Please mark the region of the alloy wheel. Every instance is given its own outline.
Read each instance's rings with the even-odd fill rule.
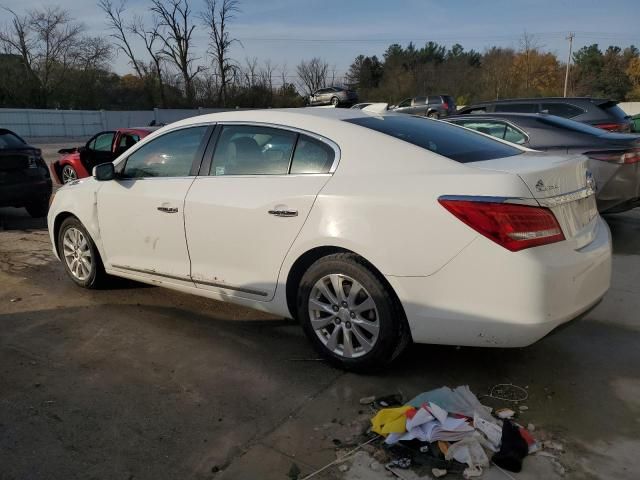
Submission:
[[[91,274],[94,267],[93,260],[89,243],[83,232],[76,228],[72,227],[66,230],[63,237],[63,255],[67,266],[72,275],[79,281],[85,281]]]
[[[62,170],[62,178],[63,184],[73,181],[77,179],[77,174],[75,170],[69,165],[65,165]]]
[[[314,285],[311,291],[308,302],[308,308],[311,325],[317,336],[328,350],[337,355],[346,358],[356,358],[365,355],[373,349],[378,339],[380,327],[379,316],[374,300],[364,286],[354,279],[344,274],[329,274],[319,279]]]

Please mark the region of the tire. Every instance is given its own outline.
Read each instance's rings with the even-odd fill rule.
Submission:
[[[39,218],[46,217],[49,209],[49,198],[44,197],[25,206],[27,211],[32,218]]]
[[[434,111],[432,111],[427,114],[427,116],[428,118],[437,119],[439,118],[439,116],[438,112]]]
[[[390,290],[362,258],[350,253],[341,253],[324,257],[316,261],[303,275],[298,289],[297,306],[297,315],[307,336],[318,352],[331,363],[341,368],[354,371],[366,371],[386,365],[399,355],[409,342],[410,337],[402,309]],[[341,285],[342,297],[333,285]],[[350,299],[354,286],[359,291]]]
[[[91,289],[99,288],[105,283],[107,276],[99,253],[92,239],[80,221],[74,217],[69,217],[63,221],[58,234],[58,252],[65,269],[69,277],[78,285],[84,288]],[[80,257],[85,258],[82,262]]]
[[[78,179],[78,176],[76,171],[73,167],[73,166],[69,164],[65,164],[62,168],[61,173],[61,179],[63,184],[65,184]]]
[[[339,97],[332,97],[331,100],[331,105],[332,105],[336,107],[338,106],[340,102],[338,98]]]

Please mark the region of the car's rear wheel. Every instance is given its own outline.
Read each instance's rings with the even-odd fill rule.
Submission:
[[[342,253],[321,258],[312,265],[303,276],[299,288],[297,307],[298,316],[307,335],[317,350],[332,363],[351,370],[365,370],[387,364],[397,356],[408,342],[402,312],[389,289],[363,259],[354,254]]]
[[[76,170],[75,170],[71,165],[67,164],[63,166],[61,174],[62,176],[62,180],[63,184],[64,184],[68,183],[77,179],[78,177]]]
[[[339,101],[338,97],[335,97],[335,96],[331,98],[331,103],[332,105],[337,107],[339,105]]]
[[[26,205],[25,207],[30,216],[34,218],[41,218],[47,216],[49,208],[49,197],[43,197],[33,201]]]
[[[63,221],[58,234],[58,251],[69,277],[78,285],[85,288],[97,288],[104,282],[106,275],[99,253],[92,239],[80,221],[74,217],[69,217]]]
[[[438,112],[434,111],[432,111],[427,114],[427,117],[437,119],[439,118],[439,116]]]

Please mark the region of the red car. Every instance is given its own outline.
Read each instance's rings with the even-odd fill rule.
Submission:
[[[62,154],[61,158],[51,164],[51,170],[54,177],[62,184],[91,175],[93,167],[99,164],[113,161],[121,154],[140,140],[160,127],[135,127],[101,132],[95,135],[84,146],[58,150],[58,153]]]

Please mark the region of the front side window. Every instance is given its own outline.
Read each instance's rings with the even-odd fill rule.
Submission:
[[[513,156],[523,152],[516,147],[508,145],[447,123],[406,115],[387,115],[389,116],[363,117],[349,119],[344,121],[368,128],[404,141],[462,163],[480,161]]]
[[[243,125],[224,125],[216,145],[210,175],[220,176],[227,175],[284,175],[288,173],[292,154],[296,140],[298,134],[288,131],[267,127]]]
[[[115,132],[105,132],[95,136],[89,143],[89,149],[96,151],[110,152],[112,148]]]
[[[304,135],[300,135],[298,140],[296,146],[291,165],[290,174],[320,174],[329,173],[334,161],[335,153],[333,149],[324,143]]]
[[[190,175],[191,168],[207,130],[207,126],[198,126],[172,131],[154,139],[139,148],[128,157],[122,175],[125,178],[166,177],[181,177]]]
[[[581,109],[569,104],[559,103],[541,103],[541,112],[566,118],[572,118],[585,112]]]

